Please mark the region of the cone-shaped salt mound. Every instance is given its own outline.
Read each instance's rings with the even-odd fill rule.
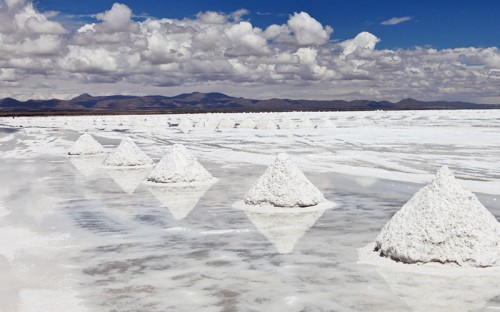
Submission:
[[[260,129],[277,129],[277,125],[272,120],[266,119],[267,120],[263,120],[258,123],[257,123],[255,128]]]
[[[310,129],[315,128],[315,126],[312,121],[308,118],[304,119],[299,125],[299,128],[306,129]]]
[[[335,124],[329,119],[323,119],[317,126],[317,128],[336,128]]]
[[[243,202],[248,205],[271,205],[277,207],[305,207],[314,206],[326,200],[324,195],[309,181],[298,167],[293,163],[287,154],[281,152],[277,157],[273,164],[269,167],[247,194]]]
[[[104,149],[101,144],[96,141],[90,134],[86,133],[81,135],[78,139],[74,144],[68,153],[70,155],[96,155],[104,153]]]
[[[381,255],[406,263],[425,263],[434,262],[446,264],[453,263],[462,266],[483,267],[500,265],[500,224],[495,218],[479,201],[473,193],[461,186],[447,167],[442,167],[432,182],[417,192],[393,217],[383,228],[376,240],[376,249]]]
[[[104,164],[108,166],[146,166],[154,164],[150,157],[143,152],[131,139],[127,138],[122,140],[119,146],[104,160]]]
[[[205,183],[213,180],[212,176],[182,144],[175,144],[172,148],[171,152],[164,157],[147,177],[147,181],[157,183]]]
[[[183,129],[188,129],[193,128],[193,124],[189,119],[185,118],[184,118],[179,122],[178,127],[178,128]]]
[[[252,129],[256,127],[256,124],[253,119],[249,118],[245,118],[239,125],[238,128]]]
[[[235,123],[232,119],[228,118],[224,118],[218,123],[217,127],[218,129],[229,128],[233,128],[235,127]]]
[[[297,128],[297,124],[290,119],[287,119],[283,121],[279,126],[280,129],[295,129]]]

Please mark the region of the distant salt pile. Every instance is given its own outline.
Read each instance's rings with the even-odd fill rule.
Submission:
[[[127,166],[132,167],[153,165],[153,162],[150,157],[143,152],[131,139],[127,138],[122,140],[119,146],[104,160],[104,164],[108,166]]]
[[[178,125],[178,128],[183,129],[188,129],[193,128],[193,124],[189,119],[185,118],[181,119]]]
[[[217,127],[218,129],[233,128],[235,127],[235,121],[229,118],[224,118],[218,123]]]
[[[245,118],[238,126],[238,128],[245,129],[254,129],[256,126],[256,124],[254,120],[250,118]]]
[[[376,251],[383,256],[406,263],[424,263],[435,262],[444,264],[453,263],[461,266],[484,267],[500,265],[500,224],[495,218],[479,201],[473,193],[461,186],[447,167],[443,167],[439,171],[432,182],[417,192],[393,217],[383,228],[376,240]]]
[[[147,181],[155,183],[175,183],[173,184],[186,183],[192,184],[195,183],[206,183],[215,180],[212,176],[182,144],[175,144],[170,152],[163,158],[162,158],[158,164],[148,176]]]
[[[295,129],[297,128],[297,124],[290,119],[286,119],[281,123],[279,124],[279,128],[282,129]]]
[[[255,128],[260,129],[277,129],[277,125],[272,120],[268,119],[265,119],[257,123]]]
[[[317,126],[317,128],[336,128],[335,124],[329,119],[325,119],[321,121],[320,122]]]
[[[310,129],[315,128],[315,126],[313,122],[308,118],[304,119],[299,125],[299,128],[306,129]]]
[[[104,153],[104,149],[101,144],[96,141],[90,134],[86,133],[81,135],[78,139],[74,144],[68,153],[68,155],[77,155],[81,156],[88,155],[96,155]]]
[[[205,119],[200,119],[194,126],[194,128],[201,129],[202,129],[207,127],[207,120]]]
[[[247,205],[255,205],[281,207],[305,207],[314,206],[325,201],[324,195],[308,180],[300,169],[293,163],[287,154],[281,153],[250,190],[245,197],[244,202]]]

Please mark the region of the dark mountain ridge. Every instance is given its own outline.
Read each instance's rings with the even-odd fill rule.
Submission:
[[[85,114],[113,114],[170,113],[226,112],[284,111],[356,111],[379,110],[422,110],[445,109],[500,109],[500,104],[478,104],[456,101],[421,101],[409,98],[397,102],[361,100],[348,101],[342,100],[295,100],[274,98],[265,100],[248,99],[240,97],[232,97],[222,93],[213,92],[209,93],[193,92],[170,97],[157,95],[145,96],[127,96],[123,95],[101,96],[92,96],[86,93],[69,100],[62,100],[56,99],[19,101],[12,98],[5,98],[0,100],[0,116],[28,115]]]

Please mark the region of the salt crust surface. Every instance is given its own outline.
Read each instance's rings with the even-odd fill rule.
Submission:
[[[149,166],[153,164],[152,159],[141,150],[130,138],[125,138],[127,139],[122,140],[119,146],[104,160],[104,164],[107,166],[121,167],[125,166],[132,167],[145,166]]]
[[[482,205],[474,194],[460,185],[451,172],[447,167],[442,167],[438,172],[432,182],[417,192],[392,218],[382,229],[376,240],[376,249],[381,255],[405,263],[426,263],[435,262],[445,264],[453,264],[466,267],[483,267],[498,266],[500,262],[500,224],[490,212]]]
[[[157,183],[197,183],[210,182],[214,179],[212,176],[197,160],[182,144],[175,144],[169,153],[162,158],[158,164],[150,173],[147,178],[147,181]]]
[[[68,155],[96,155],[104,153],[104,149],[102,145],[98,142],[88,133],[83,133],[75,142],[68,153]]]
[[[244,203],[248,205],[271,205],[277,207],[303,207],[314,206],[326,200],[324,195],[307,179],[303,173],[291,160],[287,154],[281,153],[269,167],[245,196]]]

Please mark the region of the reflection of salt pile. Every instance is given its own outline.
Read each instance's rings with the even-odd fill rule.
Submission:
[[[151,169],[146,167],[139,167],[137,168],[125,168],[127,169],[114,168],[106,170],[108,174],[113,180],[125,193],[132,194],[139,185],[145,178]]]
[[[106,156],[96,156],[94,157],[70,157],[69,160],[71,163],[82,175],[87,177],[99,173],[103,160]]]
[[[212,181],[213,179],[212,175],[200,164],[194,156],[190,154],[184,146],[180,144],[175,144],[170,152],[164,157],[161,160],[158,164],[148,176],[147,180],[151,182],[158,183],[206,183]]]
[[[489,299],[499,295],[500,291],[500,281],[497,276],[489,274],[481,275],[474,275],[460,274],[455,276],[451,276],[435,274],[420,274],[413,272],[398,271],[392,268],[377,267],[377,271],[387,283],[393,292],[415,312],[434,311],[485,311],[485,306]]]
[[[217,127],[218,129],[229,128],[233,128],[235,127],[235,123],[232,119],[228,118],[224,118],[218,123]]]
[[[96,141],[90,134],[86,133],[81,135],[78,139],[74,144],[68,153],[70,155],[95,155],[104,153],[104,149],[101,144]]]
[[[108,166],[145,166],[152,165],[153,162],[131,139],[127,138],[122,140],[119,146],[105,159],[104,164]]]
[[[447,167],[443,167],[438,172],[433,181],[415,194],[393,217],[383,228],[376,240],[376,249],[381,255],[406,263],[423,263],[436,262],[445,264],[452,263],[462,266],[482,267],[500,265],[500,224],[490,212],[482,205],[474,194],[461,186]]]
[[[243,202],[248,205],[270,205],[276,207],[303,207],[314,206],[326,200],[323,194],[309,181],[298,167],[293,163],[287,154],[281,152],[277,157],[273,164],[269,167],[247,194]]]
[[[256,127],[256,124],[253,119],[249,118],[245,118],[239,125],[238,128],[252,129]]]
[[[161,203],[167,207],[176,220],[180,220],[185,218],[193,209],[197,204],[200,199],[208,190],[213,185],[211,184],[181,187],[167,187],[150,185],[149,190]]]
[[[299,239],[304,235],[306,231],[312,227],[315,223],[323,214],[325,210],[320,210],[304,212],[290,213],[265,213],[253,212],[249,210],[244,210],[247,216],[257,229],[260,232],[274,245],[279,253],[284,254],[291,253]]]

